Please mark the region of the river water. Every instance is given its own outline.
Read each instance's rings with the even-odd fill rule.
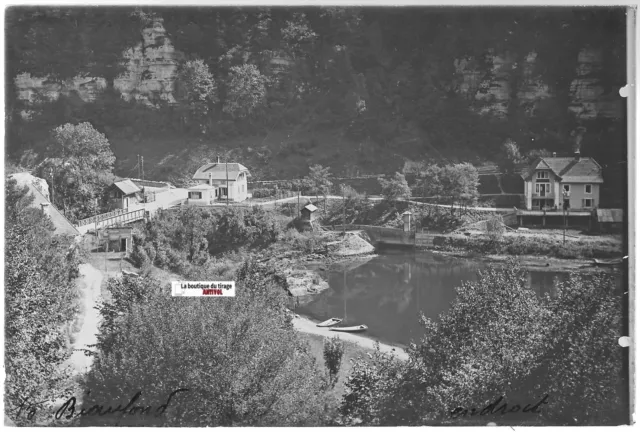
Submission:
[[[329,289],[308,299],[296,308],[297,313],[322,321],[332,317],[337,317],[345,319],[340,325],[356,325],[365,324],[370,328],[365,334],[386,343],[405,345],[412,340],[418,341],[423,333],[418,319],[420,312],[433,319],[437,319],[439,314],[447,311],[455,296],[454,288],[460,286],[463,281],[477,280],[477,271],[485,267],[484,263],[475,260],[458,258],[425,252],[388,251],[359,266],[345,271],[327,271]],[[529,276],[530,286],[540,295],[547,293],[553,295],[554,287],[558,280],[568,277],[567,273],[530,271]]]

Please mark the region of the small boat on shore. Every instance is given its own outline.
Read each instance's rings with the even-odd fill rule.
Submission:
[[[613,259],[594,259],[594,264],[597,266],[615,266],[620,265],[624,262],[622,258],[615,258]]]
[[[347,332],[362,332],[368,329],[369,328],[365,325],[357,325],[359,326],[343,327],[331,328],[330,331]]]
[[[339,324],[339,323],[343,321],[343,319],[337,318],[330,318],[330,319],[317,324],[316,326],[319,327],[328,327]]]

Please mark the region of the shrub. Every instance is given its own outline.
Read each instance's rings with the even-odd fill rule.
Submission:
[[[505,231],[504,221],[500,215],[493,215],[488,219],[486,221],[486,227],[487,233],[491,241],[496,242],[501,240]]]
[[[130,255],[130,259],[135,266],[139,268],[143,267],[147,264],[151,262],[151,261],[144,248],[144,247],[138,244],[134,246],[133,250]]]
[[[341,365],[342,359],[344,352],[344,344],[337,335],[330,338],[326,337],[324,338],[323,353],[325,364],[329,372],[330,382],[335,386],[337,378]]]
[[[276,189],[266,188],[257,188],[252,191],[252,197],[255,198],[261,198],[272,197],[276,195]]]
[[[379,182],[382,189],[382,194],[385,199],[389,201],[397,200],[403,198],[407,198],[411,196],[411,190],[408,185],[405,177],[403,174],[396,172],[393,178],[389,180],[383,178],[379,178]]]

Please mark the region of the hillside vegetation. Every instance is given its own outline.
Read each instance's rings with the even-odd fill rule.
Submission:
[[[603,166],[608,184],[618,185],[625,177],[625,106],[616,91],[625,84],[625,9],[550,9],[345,8],[11,8],[6,15],[8,64],[7,121],[9,155],[28,168],[46,157],[50,130],[65,123],[89,122],[109,139],[117,158],[115,174],[135,175],[136,153],[145,156],[145,176],[173,180],[186,176],[204,159],[238,160],[251,168],[255,178],[291,178],[304,175],[309,164],[320,163],[340,175],[394,173],[410,160],[453,163],[495,161],[505,140],[516,142],[523,151],[542,148],[560,153],[572,152],[576,128],[585,128],[582,154],[595,157]]]

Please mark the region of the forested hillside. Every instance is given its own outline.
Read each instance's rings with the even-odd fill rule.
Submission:
[[[498,160],[501,145],[510,138],[523,150],[544,149],[561,153],[572,152],[577,128],[583,126],[582,155],[595,157],[604,168],[606,187],[623,194],[619,186],[626,175],[626,104],[617,92],[626,82],[625,11],[621,8],[500,8],[261,8],[13,8],[6,11],[7,83],[6,102],[7,150],[13,161],[29,168],[45,158],[51,130],[66,123],[89,122],[108,138],[116,158],[115,173],[132,176],[137,154],[144,154],[146,176],[179,182],[205,160],[220,156],[247,164],[256,178],[290,178],[305,175],[312,163],[331,167],[332,173],[345,175],[389,173],[400,170],[407,161],[484,163]]]

